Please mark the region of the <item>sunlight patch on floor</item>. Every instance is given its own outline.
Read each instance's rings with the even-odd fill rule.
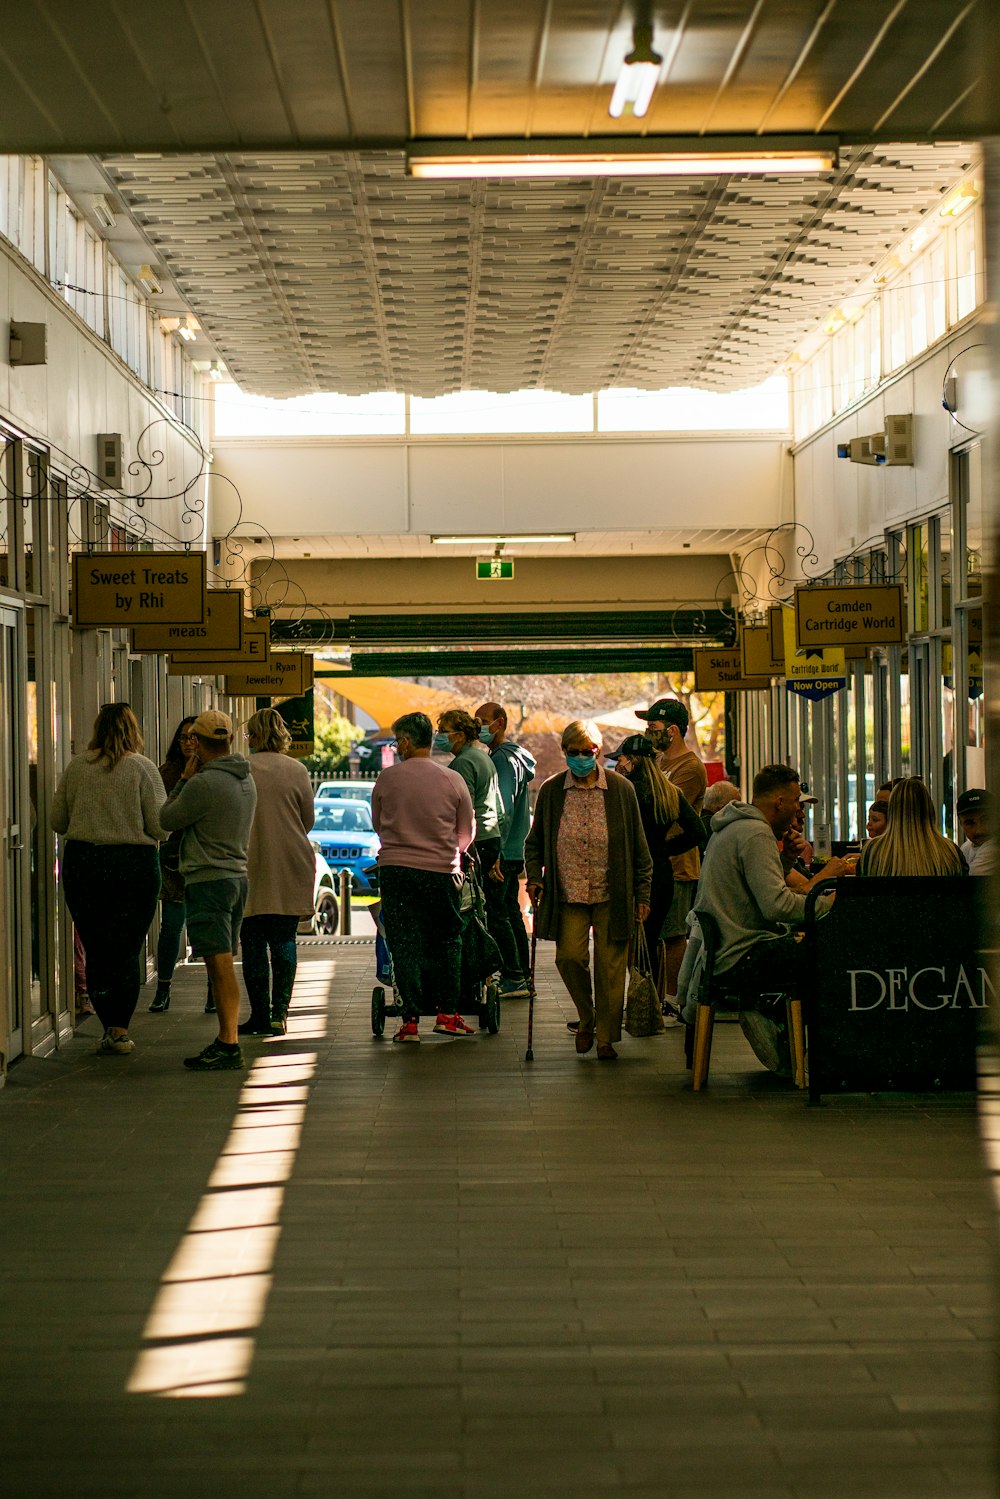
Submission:
[[[290,1052],[275,1046],[254,1061],[241,1091],[231,1130],[209,1177],[207,1188],[166,1270],[143,1331],[143,1345],[126,1385],[127,1393],[177,1398],[231,1397],[244,1394],[254,1354],[256,1332],[264,1319],[281,1225],[285,1186],[293,1169],[318,1056],[314,1051]],[[318,1039],[326,1035],[326,999],[334,963],[309,963],[305,982],[295,986],[282,1048],[290,1042]]]

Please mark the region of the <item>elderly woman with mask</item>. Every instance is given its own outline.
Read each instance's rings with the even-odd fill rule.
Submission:
[[[621,1038],[628,950],[636,921],[645,922],[649,907],[652,865],[635,792],[626,779],[600,765],[601,735],[595,725],[574,720],[564,729],[561,744],[568,768],[547,780],[539,792],[534,819],[524,847],[528,892],[535,910],[539,937],[556,942],[556,966],[580,1015],[575,1047],[581,1055],[590,1051],[596,1039],[598,1060],[615,1060],[614,1042]],[[591,976],[589,955],[591,933],[594,945],[594,970]]]

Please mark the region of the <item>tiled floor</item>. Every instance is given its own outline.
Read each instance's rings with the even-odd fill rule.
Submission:
[[[711,1092],[690,1094],[678,1034],[624,1045],[615,1067],[576,1057],[563,1024],[571,1011],[545,955],[532,1065],[524,1064],[526,1004],[510,1002],[500,1034],[398,1049],[370,1035],[371,946],[354,944],[303,951],[292,1036],[247,1049],[259,1062],[251,1074],[188,1075],[178,1063],[211,1035],[197,970],[186,970],[167,1016],[138,1015],[132,1059],[95,1058],[96,1024],[56,1060],[17,1066],[0,1098],[0,1409],[0,1491],[17,1499],[67,1495],[127,1499],[283,1499],[287,1496],[419,1496],[442,1499],[589,1499],[619,1493],[663,1499],[994,1499],[992,1217],[968,1098],[840,1098],[817,1110],[758,1070],[736,1026],[718,1027]]]

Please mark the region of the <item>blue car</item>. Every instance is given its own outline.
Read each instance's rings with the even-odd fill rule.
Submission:
[[[354,891],[370,891],[372,887],[364,870],[374,864],[380,847],[380,840],[373,827],[370,806],[364,801],[343,799],[339,800],[317,801],[315,805],[315,821],[310,836],[336,875],[345,867],[352,871]]]

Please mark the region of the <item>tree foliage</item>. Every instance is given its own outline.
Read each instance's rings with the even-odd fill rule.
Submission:
[[[338,713],[332,711],[327,721],[316,725],[314,737],[314,754],[302,762],[308,770],[314,775],[329,775],[340,769],[346,768],[348,756],[352,745],[364,736],[364,731]]]

